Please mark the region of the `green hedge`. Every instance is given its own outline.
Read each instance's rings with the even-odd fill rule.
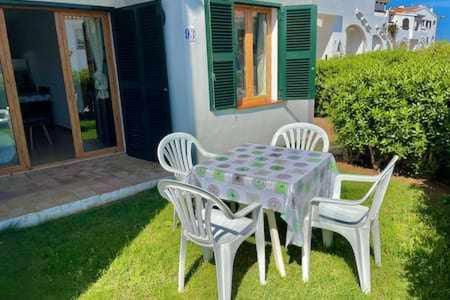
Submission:
[[[328,116],[334,125],[338,141],[347,151],[353,160],[358,160],[375,167],[381,166],[395,153],[403,158],[398,170],[405,174],[416,176],[428,176],[440,174],[449,167],[450,143],[450,43],[437,43],[433,47],[423,50],[412,52],[402,49],[376,52],[319,62],[317,81],[316,113],[321,116]]]

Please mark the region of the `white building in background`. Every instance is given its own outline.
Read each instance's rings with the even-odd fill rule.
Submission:
[[[412,50],[426,47],[433,43],[435,40],[437,25],[437,16],[433,11],[433,9],[420,5],[418,6],[406,7],[402,6],[389,10],[389,34],[392,39],[394,44],[396,47],[405,46]]]
[[[318,6],[318,21],[317,32],[318,36],[317,45],[317,58],[322,59],[349,54],[358,54],[371,51],[390,48],[391,44],[387,32],[388,14],[386,8],[387,0],[314,0],[305,2],[314,4]]]

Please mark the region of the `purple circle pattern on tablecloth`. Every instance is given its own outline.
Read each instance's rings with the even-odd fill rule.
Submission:
[[[256,170],[253,174],[261,176],[266,176],[272,173],[271,171],[265,170]]]
[[[287,180],[291,178],[292,178],[292,176],[288,174],[284,173],[280,174],[279,174],[275,177],[282,180]]]
[[[246,161],[244,160],[235,160],[231,162],[232,164],[241,165],[246,163]]]
[[[308,164],[303,162],[297,162],[299,163],[295,163],[294,166],[299,168],[303,168],[308,166]]]

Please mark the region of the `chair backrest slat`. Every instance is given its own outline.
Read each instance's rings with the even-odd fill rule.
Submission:
[[[211,212],[213,207],[220,209],[226,217],[233,219],[234,216],[227,206],[220,199],[206,191],[194,186],[183,183],[173,180],[161,180],[158,186],[159,191],[162,196],[174,204],[178,216],[182,224],[183,229],[187,236],[193,241],[205,246],[211,246],[214,242],[211,224]]]
[[[319,141],[322,141],[322,149],[319,150],[323,152],[328,152],[329,148],[329,140],[327,135],[325,131],[321,128],[315,125],[308,123],[292,123],[294,124],[289,124],[282,127],[274,134],[271,144],[273,146],[277,146],[280,139],[285,148],[309,151],[315,151]]]
[[[190,172],[193,168],[193,145],[198,148],[200,146],[194,137],[185,133],[174,133],[165,137],[160,143],[158,147],[158,158],[161,165],[164,169],[170,172],[173,172],[178,179],[184,179]]]

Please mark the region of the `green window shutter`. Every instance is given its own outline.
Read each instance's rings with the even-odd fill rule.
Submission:
[[[236,108],[237,102],[236,90],[235,67],[234,22],[233,0],[208,0],[206,4],[207,32],[208,56],[210,96],[210,108],[212,111]]]
[[[317,7],[314,5],[300,5],[298,6],[283,6],[279,12],[279,98],[285,100],[312,99],[315,97],[315,75],[316,53],[316,37],[317,15]]]

